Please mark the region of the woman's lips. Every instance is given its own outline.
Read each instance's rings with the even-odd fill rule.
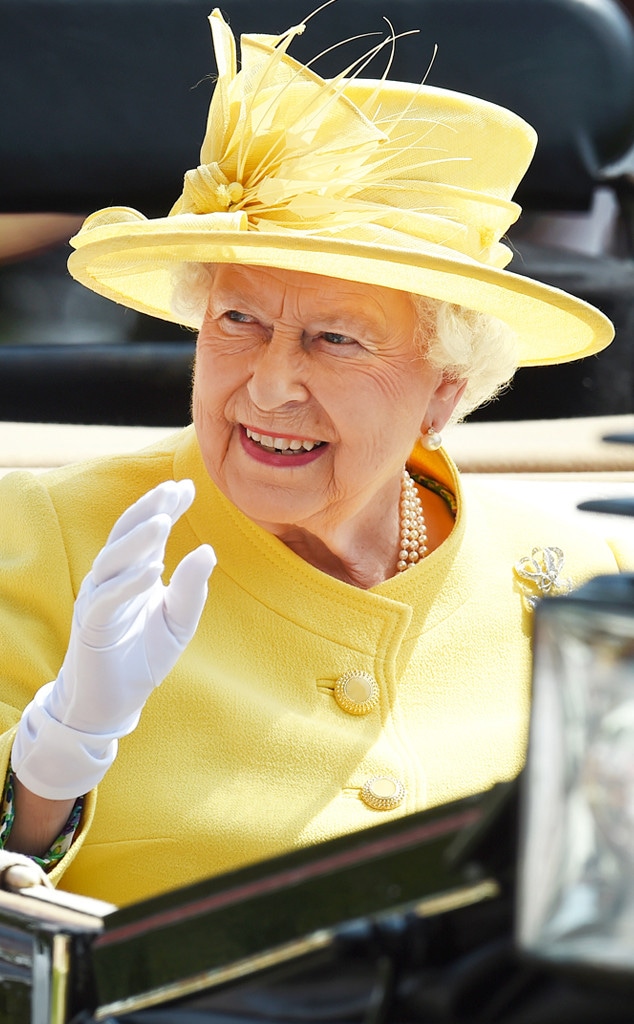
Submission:
[[[240,437],[243,448],[249,456],[260,462],[273,466],[295,467],[305,465],[312,462],[319,457],[328,446],[327,442],[284,435],[272,435],[257,431],[253,428],[240,425]]]
[[[310,451],[315,447],[323,445],[325,442],[299,438],[292,435],[271,435],[256,431],[249,427],[245,427],[247,437],[258,443],[263,447],[268,448],[272,450],[284,452]]]

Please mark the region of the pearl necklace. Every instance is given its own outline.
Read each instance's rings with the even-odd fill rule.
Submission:
[[[397,571],[402,572],[409,568],[423,558],[427,550],[427,535],[422,503],[415,484],[405,468],[401,479],[400,512],[400,547],[397,564]]]

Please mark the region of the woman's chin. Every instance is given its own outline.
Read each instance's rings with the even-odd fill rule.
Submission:
[[[312,492],[303,490],[299,493],[294,493],[290,488],[269,486],[260,483],[250,486],[243,478],[233,482],[229,481],[225,494],[242,513],[254,522],[275,534],[279,533],[279,528],[298,525],[312,518],[317,512]]]

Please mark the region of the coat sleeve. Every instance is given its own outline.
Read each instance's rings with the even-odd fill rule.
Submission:
[[[62,530],[46,487],[31,473],[16,472],[8,475],[0,481],[0,667],[0,780],[6,777],[15,730],[23,710],[39,687],[57,677],[67,648],[75,596],[75,584],[71,578]],[[85,803],[82,822],[70,851],[50,874],[53,883],[57,882],[76,854],[94,813],[95,794],[90,794]]]

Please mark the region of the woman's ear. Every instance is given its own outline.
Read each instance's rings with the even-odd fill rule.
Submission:
[[[442,430],[450,419],[457,405],[464,393],[468,380],[451,380],[443,378],[434,392],[427,407],[421,426],[421,434],[425,433],[431,424],[437,432]]]

